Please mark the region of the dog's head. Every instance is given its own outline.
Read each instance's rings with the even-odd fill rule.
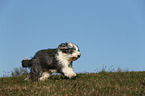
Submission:
[[[71,61],[74,61],[78,59],[79,57],[80,59],[81,54],[79,49],[78,46],[72,43],[69,43],[65,42],[67,43],[63,43],[58,46],[59,53],[60,51],[64,57],[65,58]]]

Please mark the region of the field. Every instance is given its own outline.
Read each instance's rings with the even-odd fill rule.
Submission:
[[[77,78],[70,80],[60,75],[55,75],[51,76],[51,78],[46,81],[41,82],[35,81],[36,82],[30,81],[24,81],[24,78],[27,76],[14,77],[10,77],[0,78],[0,96],[46,96],[145,96],[145,71],[141,72],[106,72],[94,73],[78,74]]]

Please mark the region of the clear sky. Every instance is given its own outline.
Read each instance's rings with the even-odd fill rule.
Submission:
[[[74,70],[77,72],[96,72],[97,67],[100,71],[103,67],[103,63],[108,68],[113,65],[113,68],[116,69],[119,67],[122,69],[127,69],[131,71],[145,71],[145,0],[0,0],[0,76],[3,76],[3,71],[7,72],[11,72],[15,67],[21,67],[21,60],[27,57],[31,59],[38,50],[50,48],[56,48],[60,43],[67,42],[71,42],[77,44],[80,48],[82,54],[81,58],[73,63]]]

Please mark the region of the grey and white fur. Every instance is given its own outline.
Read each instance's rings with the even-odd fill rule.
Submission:
[[[78,59],[79,57],[80,59],[81,54],[79,50],[78,46],[73,43],[69,43],[65,42],[67,43],[63,43],[58,46],[59,47],[55,49],[51,49],[41,50],[36,53],[33,58],[29,60],[26,57],[23,61],[22,59],[22,65],[23,67],[27,67],[31,68],[30,74],[29,74],[25,80],[31,79],[32,80],[37,80],[38,78],[38,81],[42,81],[46,80],[50,77],[51,73],[61,73],[67,77],[71,79],[71,78],[76,77],[76,73],[75,73],[73,68],[72,66],[72,62]]]

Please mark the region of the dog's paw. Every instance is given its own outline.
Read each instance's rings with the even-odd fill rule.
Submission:
[[[47,80],[50,76],[50,73],[46,72],[43,72],[42,75],[43,76],[39,78],[38,81],[43,81]]]
[[[76,73],[71,73],[67,74],[63,74],[70,79],[71,79],[77,76]]]
[[[30,81],[30,76],[28,76],[23,80],[27,81]]]
[[[74,77],[76,77],[76,73],[74,71],[72,67],[64,67],[62,70],[63,74],[70,79]]]
[[[40,81],[45,81],[49,78],[45,78],[41,77],[37,80]]]

